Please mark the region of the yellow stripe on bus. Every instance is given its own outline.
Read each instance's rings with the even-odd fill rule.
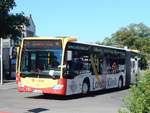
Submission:
[[[98,71],[94,62],[94,59],[92,53],[90,56],[92,67],[93,70],[95,75],[96,75],[96,79],[99,80],[100,80],[100,77]]]
[[[48,64],[50,64],[50,52],[48,52]]]
[[[53,86],[58,84],[58,80],[49,79],[39,78],[41,79],[37,78],[31,78],[27,77],[25,78],[21,78],[21,83],[22,85],[34,88],[46,88],[53,87]]]

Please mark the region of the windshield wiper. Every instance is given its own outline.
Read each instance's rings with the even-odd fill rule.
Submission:
[[[48,72],[21,72],[21,77],[25,78],[26,77],[31,77],[44,78],[50,78],[55,79],[59,78],[59,76],[51,75],[50,76]]]
[[[37,77],[38,75],[34,72],[21,72],[21,77],[25,78],[26,77]]]

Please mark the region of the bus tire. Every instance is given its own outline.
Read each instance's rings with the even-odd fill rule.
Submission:
[[[118,88],[121,89],[123,88],[123,80],[122,75],[119,79],[118,84]]]
[[[90,86],[89,85],[89,81],[87,81],[85,80],[82,85],[82,94],[84,95],[88,93],[89,91]]]

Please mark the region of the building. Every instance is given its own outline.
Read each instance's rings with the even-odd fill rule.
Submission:
[[[31,14],[29,14],[31,15],[27,17],[29,21],[29,26],[24,26],[23,29],[24,29],[23,33],[23,37],[29,37],[36,36],[36,27],[33,21]]]

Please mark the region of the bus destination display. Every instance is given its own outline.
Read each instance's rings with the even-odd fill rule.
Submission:
[[[26,49],[32,48],[36,48],[34,49],[38,48],[42,48],[40,47],[45,48],[52,48],[50,47],[55,48],[61,48],[62,47],[61,40],[25,40],[24,43],[24,48],[28,48]]]

